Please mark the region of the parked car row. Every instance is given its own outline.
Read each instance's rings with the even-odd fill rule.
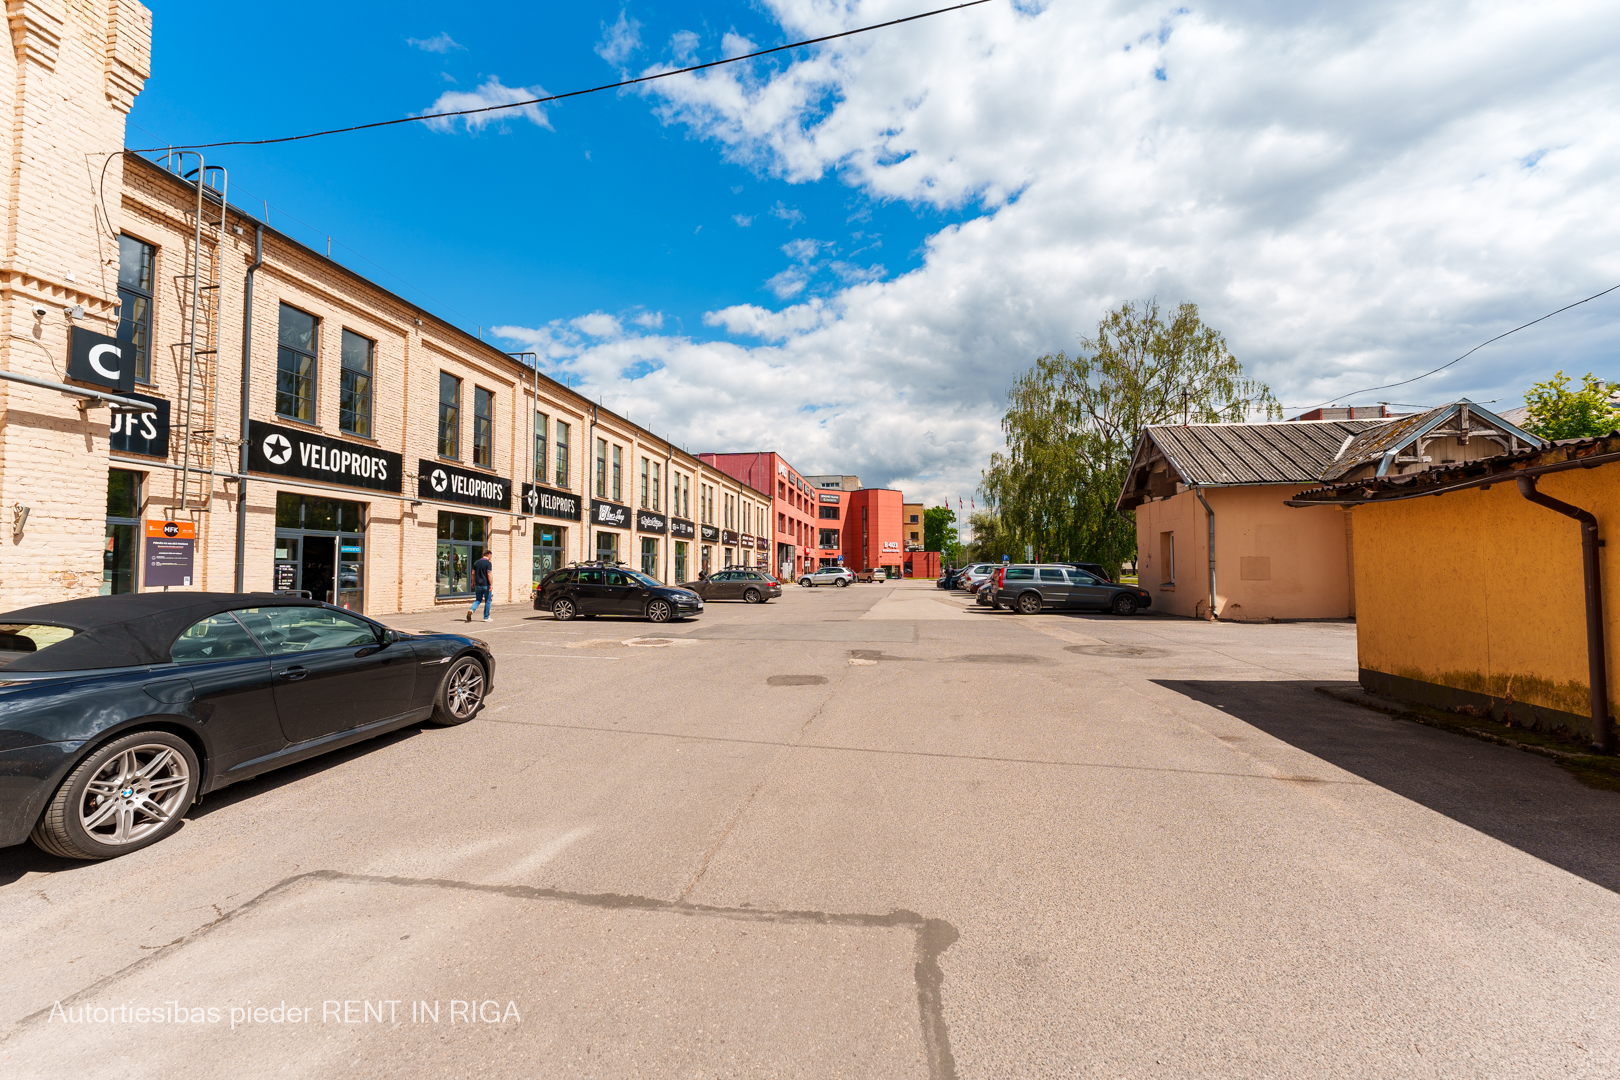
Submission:
[[[998,566],[980,585],[976,593],[977,603],[999,610],[1004,606],[1022,614],[1036,614],[1048,609],[1105,611],[1126,617],[1152,605],[1151,593],[1137,586],[1119,584],[1074,564],[1047,564],[1014,564]]]

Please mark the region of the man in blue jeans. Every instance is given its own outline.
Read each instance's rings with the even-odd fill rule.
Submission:
[[[484,605],[483,621],[491,621],[491,608],[492,598],[491,577],[493,566],[487,548],[472,566],[472,581],[474,592],[474,601],[466,616],[466,621],[470,623],[480,603]]]

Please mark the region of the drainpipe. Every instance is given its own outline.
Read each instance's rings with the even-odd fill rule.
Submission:
[[[1208,569],[1209,621],[1218,621],[1217,610],[1215,527],[1215,515],[1204,495],[1202,487],[1194,486],[1193,491],[1206,510],[1208,526]]]
[[[263,224],[255,228],[255,257],[245,274],[240,411],[240,450],[236,534],[234,591],[242,594],[245,590],[245,538],[247,523],[247,508],[246,504],[249,424],[251,340],[252,328],[254,275],[263,264]]]
[[[1593,749],[1607,755],[1615,751],[1615,734],[1609,713],[1599,555],[1598,522],[1592,513],[1539,492],[1534,476],[1520,476],[1517,481],[1520,494],[1528,500],[1576,520],[1581,523],[1584,587]]]

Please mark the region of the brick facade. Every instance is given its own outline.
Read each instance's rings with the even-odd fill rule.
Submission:
[[[376,616],[468,601],[437,595],[446,556],[438,537],[441,512],[486,519],[498,603],[527,600],[541,534],[562,540],[547,556],[565,562],[595,557],[599,532],[617,536],[619,560],[640,568],[642,540],[654,543],[649,565],[663,581],[676,578],[676,543],[686,543],[686,577],[695,577],[704,545],[699,490],[713,489],[716,506],[747,520],[763,554],[771,550],[770,499],[523,364],[232,207],[220,234],[206,229],[203,250],[220,262],[215,360],[201,366],[194,402],[212,394],[213,471],[208,508],[182,507],[180,475],[188,368],[183,347],[196,186],[133,154],[122,155],[124,116],[147,73],[151,15],[126,1],[63,5],[11,0],[10,88],[16,125],[1,152],[12,183],[4,265],[0,266],[3,370],[57,383],[65,381],[71,306],[84,306],[78,323],[110,336],[116,334],[120,233],[154,247],[150,377],[134,393],[165,400],[171,408],[170,452],[164,459],[109,451],[110,408],[56,391],[0,380],[0,602],[9,607],[102,592],[109,468],[136,472],[140,481],[139,520],[194,522],[197,539],[192,589],[231,591],[236,583],[237,502],[246,487],[244,588],[263,591],[276,586],[278,495],[341,500],[362,507],[352,543],[333,537],[330,551],[355,546],[361,609]],[[248,416],[361,454],[398,453],[404,461],[399,494],[251,470],[242,481],[241,398],[244,361],[250,362]],[[277,414],[277,358],[282,304],[315,318],[313,414],[307,423]],[[370,436],[340,430],[344,330],[373,343]],[[419,460],[504,483],[512,509],[476,508],[418,495]],[[602,528],[591,522],[596,438],[620,448],[620,504],[631,511],[625,528]],[[543,486],[578,498],[580,520],[556,520],[526,512],[520,494],[535,475],[535,412],[547,422]],[[452,459],[438,454],[440,372],[462,380],[458,452]],[[476,389],[493,392],[492,454],[487,466],[471,460]],[[688,540],[640,528],[642,459],[648,465],[647,529],[689,505],[694,535]],[[254,276],[249,350],[243,351],[245,280],[261,233],[264,261]],[[568,424],[568,461],[563,483],[556,478],[556,424]],[[727,549],[718,536],[710,544],[714,564],[746,558],[737,539]],[[344,574],[334,566],[331,597],[340,601]],[[14,534],[19,505],[28,507],[27,523]],[[136,586],[146,587],[136,551]],[[190,427],[205,427],[199,408]]]

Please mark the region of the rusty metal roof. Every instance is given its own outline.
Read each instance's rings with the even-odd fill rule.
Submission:
[[[1467,406],[1474,417],[1503,433],[1512,435],[1533,446],[1543,445],[1543,441],[1474,403],[1465,400],[1437,407],[1418,414],[1396,417],[1381,427],[1361,433],[1319,478],[1330,482],[1341,479],[1356,469],[1373,463],[1402,449],[1457,416],[1463,406]]]
[[[1190,486],[1209,486],[1320,482],[1346,440],[1391,423],[1387,419],[1327,421],[1289,421],[1269,423],[1165,425],[1148,427],[1144,434],[1174,468],[1181,482]]]

